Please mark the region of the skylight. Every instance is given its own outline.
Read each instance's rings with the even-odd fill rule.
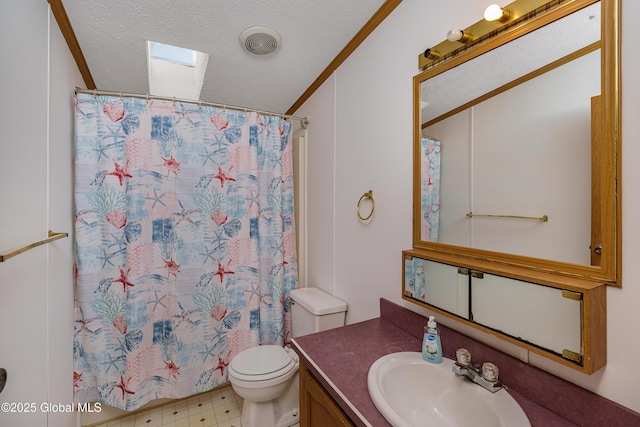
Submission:
[[[187,66],[194,67],[196,62],[197,51],[180,47],[149,41],[149,56],[154,59],[157,59]]]
[[[148,65],[149,93],[153,95],[195,100],[199,99],[205,75],[209,54],[185,48],[154,42],[148,40]]]

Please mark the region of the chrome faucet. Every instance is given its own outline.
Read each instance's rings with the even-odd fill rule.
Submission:
[[[461,348],[456,351],[456,361],[451,370],[458,376],[462,376],[467,378],[491,392],[494,393],[503,388],[501,383],[498,378],[499,374],[498,366],[490,362],[485,362],[482,367],[478,364],[471,364],[471,355],[469,351],[463,348]]]

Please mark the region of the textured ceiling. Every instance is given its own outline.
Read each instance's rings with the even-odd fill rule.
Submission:
[[[205,101],[283,113],[287,111],[383,4],[385,0],[296,0],[235,0],[62,0],[71,24],[98,90],[144,94],[149,93],[146,47],[147,40],[198,50],[210,54],[200,99]],[[264,26],[276,30],[282,38],[282,44],[275,53],[267,55],[251,55],[240,45],[239,36],[242,31],[251,26]]]

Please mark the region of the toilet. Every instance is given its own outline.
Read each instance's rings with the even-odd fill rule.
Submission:
[[[291,348],[274,345],[263,345],[244,350],[232,358],[228,368],[230,382],[234,391],[244,399],[241,422],[243,427],[287,427],[299,422],[299,379],[298,374],[299,360],[297,355]],[[292,290],[290,296],[292,303],[292,337],[296,337],[344,326],[347,304],[315,287]]]

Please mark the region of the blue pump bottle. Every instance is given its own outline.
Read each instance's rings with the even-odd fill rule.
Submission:
[[[434,316],[430,316],[427,324],[424,328],[425,331],[422,346],[422,356],[425,361],[433,363],[442,363],[442,351],[441,340]]]

